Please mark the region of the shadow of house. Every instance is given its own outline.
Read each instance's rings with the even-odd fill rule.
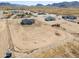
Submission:
[[[31,25],[35,23],[35,20],[33,19],[24,19],[21,21],[21,25]]]
[[[74,21],[78,18],[75,16],[62,16],[63,19],[71,22],[76,22]]]

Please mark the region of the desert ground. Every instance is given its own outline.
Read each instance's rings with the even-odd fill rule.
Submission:
[[[5,57],[6,53],[7,52],[11,52],[12,54],[12,56],[10,57],[17,58],[21,58],[19,57],[24,58],[44,58],[48,57],[49,58],[53,57],[54,58],[59,57],[59,58],[61,57],[66,58],[64,57],[69,58],[76,58],[74,57],[78,58],[79,56],[79,24],[67,21],[61,18],[62,15],[59,16],[61,17],[55,16],[53,16],[57,19],[54,21],[48,21],[50,22],[44,21],[45,16],[43,15],[39,15],[36,17],[31,17],[35,19],[35,23],[31,25],[21,25],[20,23],[22,19],[23,18],[17,19],[13,19],[11,15],[11,18],[7,19],[0,19],[0,56],[1,58]],[[57,25],[55,24],[60,24],[60,26],[59,27],[55,26],[51,26],[53,25]],[[79,19],[78,17],[76,21],[79,21]],[[51,14],[52,16],[54,15],[52,14]],[[50,15],[49,13],[48,15]],[[1,14],[0,16],[1,18]]]

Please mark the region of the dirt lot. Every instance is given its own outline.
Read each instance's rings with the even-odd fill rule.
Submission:
[[[38,20],[36,20],[35,24],[31,25],[28,25],[22,26],[20,23],[21,20],[19,19],[9,19],[5,20],[7,19],[1,20],[0,18],[0,57],[4,57],[7,50],[10,49],[12,52],[12,57],[79,57],[79,34],[78,36],[79,32],[79,25],[77,24],[62,20],[60,21],[58,20],[54,22],[48,23],[41,21],[40,22],[40,18],[39,16]],[[60,27],[52,27],[51,25],[55,23],[59,23],[60,25]]]

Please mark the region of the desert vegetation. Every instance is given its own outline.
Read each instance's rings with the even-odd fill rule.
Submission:
[[[34,6],[28,7],[29,6],[25,7],[14,7],[6,6],[8,7],[3,6],[1,7],[0,8],[2,10],[29,10],[35,12],[40,12],[38,11],[45,12],[52,14],[57,14],[57,15],[59,14],[64,15],[62,14],[67,15],[79,15],[79,8],[59,8],[47,7],[32,7]]]

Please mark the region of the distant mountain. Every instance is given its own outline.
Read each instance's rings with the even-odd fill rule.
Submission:
[[[42,4],[38,4],[35,6],[45,6]]]
[[[41,4],[37,4],[36,6],[46,6],[53,7],[66,8],[71,7],[75,7],[79,8],[79,2],[77,1],[73,1],[71,2],[66,2],[54,3],[45,5]],[[15,6],[13,7],[18,6],[28,6],[26,5],[14,4],[13,4],[6,2],[2,2],[1,1],[0,6]]]
[[[79,2],[78,1],[74,1],[72,2],[67,2],[55,3],[46,5],[46,6],[55,7],[63,8],[72,7],[79,7]],[[35,6],[45,6],[42,4],[38,4]]]
[[[0,6],[26,6],[24,5],[17,4],[13,4],[6,2],[2,2],[1,1]]]
[[[0,6],[9,5],[10,5],[10,3],[6,3],[2,2],[1,4],[0,2]]]
[[[62,8],[73,7],[79,7],[79,2],[78,1],[74,1],[72,2],[65,2],[57,3],[49,4],[46,6],[58,7]]]

